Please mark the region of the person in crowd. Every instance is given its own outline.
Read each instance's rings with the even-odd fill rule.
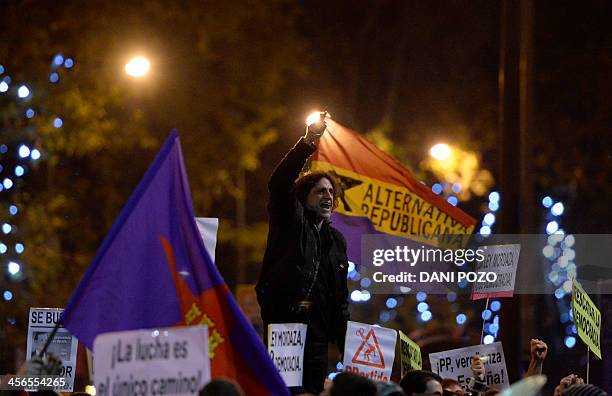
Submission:
[[[244,393],[238,384],[234,381],[228,378],[223,378],[219,377],[214,379],[204,386],[199,392],[199,396],[244,396]]]
[[[547,355],[547,351],[548,349],[547,345],[544,341],[537,339],[530,339],[530,362],[526,373],[526,377],[539,374],[542,374],[543,363]]]
[[[472,396],[480,396],[478,395],[489,396],[494,395],[499,392],[496,388],[491,387],[487,385],[485,377],[485,368],[484,359],[477,355],[473,355],[471,362],[472,378],[469,383],[468,387],[470,392]]]
[[[584,384],[584,380],[578,376],[574,374],[569,374],[561,379],[559,384],[557,386],[554,391],[554,396],[560,396],[573,385],[580,385]]]
[[[400,380],[400,385],[406,396],[423,395],[435,395],[442,396],[443,392],[442,384],[442,378],[438,375],[432,372],[423,370],[414,370],[409,372]]]
[[[385,381],[376,381],[375,383],[377,387],[377,396],[405,396],[403,389],[397,384],[391,381],[383,382]]]
[[[607,392],[600,388],[594,385],[590,384],[574,384],[562,393],[562,396],[608,396]]]
[[[339,374],[334,378],[329,395],[332,396],[377,396],[377,385],[371,380],[363,376],[353,373],[344,372]]]
[[[443,395],[446,396],[464,396],[464,391],[461,385],[456,380],[448,378],[442,380],[441,384],[443,389]]]
[[[321,113],[321,119],[307,127],[306,133],[285,156],[273,172],[268,184],[270,195],[268,204],[269,220],[269,231],[263,264],[256,290],[265,329],[269,323],[304,323],[308,325],[305,345],[303,383],[302,389],[292,389],[294,393],[310,392],[318,395],[322,390],[328,367],[328,342],[335,342],[342,354],[347,322],[349,318],[348,303],[346,241],[340,232],[330,225],[330,217],[338,202],[340,192],[338,184],[332,174],[325,172],[314,172],[298,177],[307,160],[316,150],[318,141],[326,129],[325,113]]]

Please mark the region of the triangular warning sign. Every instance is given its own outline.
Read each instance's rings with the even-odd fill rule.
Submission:
[[[374,329],[370,329],[366,337],[363,337],[363,328],[358,333],[363,339],[362,344],[360,345],[352,359],[352,363],[359,364],[379,368],[385,368],[384,358],[381,351],[375,334]],[[363,354],[361,357],[362,352],[363,350]]]

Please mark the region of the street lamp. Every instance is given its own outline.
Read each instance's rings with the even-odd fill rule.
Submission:
[[[130,60],[125,66],[125,70],[126,74],[130,75],[130,76],[139,78],[145,76],[149,71],[151,66],[150,61],[146,58],[142,56],[138,56]]]
[[[435,159],[441,161],[443,161],[449,158],[451,154],[451,150],[450,146],[444,143],[440,143],[431,147],[430,151],[430,155]]]

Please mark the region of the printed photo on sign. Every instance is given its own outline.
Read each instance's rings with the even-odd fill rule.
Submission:
[[[391,375],[395,354],[395,347],[397,338],[397,334],[396,330],[355,322],[349,321],[347,325],[347,330],[343,363],[345,371],[360,374],[372,379],[380,381],[388,381]]]
[[[496,342],[491,344],[486,344],[467,347],[429,354],[429,358],[432,370],[443,378],[448,378],[455,379],[463,388],[467,390],[468,382],[472,375],[471,366],[472,357],[477,355],[482,359],[485,367],[485,380],[488,385],[500,389],[509,387],[509,382],[504,353],[501,342]]]
[[[63,326],[60,326],[48,346],[43,356],[50,354],[59,359],[62,364],[59,375],[65,379],[65,385],[54,389],[55,391],[72,392],[74,387],[74,382],[76,371],[78,341]],[[47,340],[60,318],[63,309],[51,308],[30,308],[26,354],[29,360],[39,353],[43,348]]]

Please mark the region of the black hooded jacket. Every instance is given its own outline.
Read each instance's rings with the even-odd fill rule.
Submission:
[[[295,311],[296,303],[304,299],[314,280],[315,262],[320,259],[322,263],[318,277],[325,277],[323,282],[318,282],[309,300],[324,306],[315,307],[318,312],[323,314],[326,328],[331,332],[327,336],[329,340],[337,342],[340,349],[343,349],[346,327],[346,323],[349,318],[347,280],[348,262],[346,254],[346,242],[342,234],[326,222],[317,230],[313,213],[304,207],[298,200],[295,193],[295,182],[308,157],[317,149],[300,139],[275,169],[269,181],[270,198],[268,203],[269,221],[269,231],[262,269],[256,289],[264,323],[286,323],[302,321]],[[321,285],[329,290],[321,296]]]

